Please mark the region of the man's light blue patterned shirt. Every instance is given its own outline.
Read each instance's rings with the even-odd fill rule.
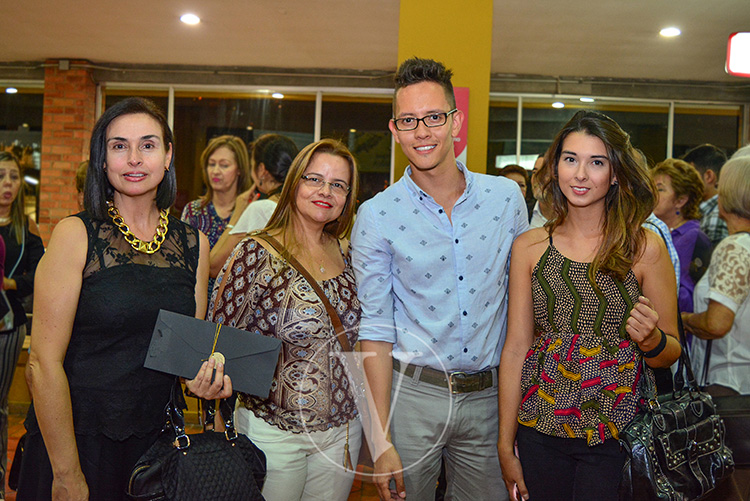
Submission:
[[[466,188],[453,207],[450,221],[440,205],[411,179],[411,167],[398,182],[361,205],[352,235],[352,257],[362,309],[359,339],[394,343],[394,356],[404,362],[452,371],[475,372],[499,365],[501,350],[506,336],[508,268],[513,239],[528,229],[527,211],[519,187],[507,178],[472,173],[459,162],[458,167],[465,176]]]

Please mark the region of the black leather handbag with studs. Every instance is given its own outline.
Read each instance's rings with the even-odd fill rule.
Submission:
[[[674,382],[674,392],[656,397],[656,389],[646,373],[646,361],[642,361],[642,376],[639,385],[644,403],[640,412],[619,434],[620,443],[629,455],[623,470],[623,475],[620,486],[620,499],[644,501],[657,500],[681,501],[696,500],[708,493],[720,482],[731,475],[735,469],[731,450],[725,445],[725,426],[718,414],[710,395],[699,390],[691,368],[688,352],[683,341],[682,352]]]

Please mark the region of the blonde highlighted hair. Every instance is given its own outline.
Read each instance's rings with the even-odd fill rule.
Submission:
[[[213,189],[209,181],[207,170],[209,157],[217,150],[222,147],[229,149],[234,155],[239,174],[237,182],[237,194],[244,192],[249,188],[251,183],[250,170],[250,163],[247,148],[243,140],[237,136],[227,135],[222,135],[211,139],[201,155],[200,162],[202,169],[203,180],[206,186],[206,193],[202,198],[201,207],[205,207],[213,198]]]
[[[317,154],[328,154],[337,156],[345,160],[349,166],[350,172],[350,189],[340,216],[325,225],[324,231],[336,239],[347,237],[352,228],[356,207],[356,199],[359,187],[359,179],[356,160],[353,155],[344,144],[337,140],[331,139],[324,139],[309,145],[302,149],[292,162],[290,167],[276,208],[265,228],[266,231],[280,230],[284,236],[287,248],[294,248],[296,243],[294,238],[293,225],[293,217],[297,210],[296,196],[302,177]]]

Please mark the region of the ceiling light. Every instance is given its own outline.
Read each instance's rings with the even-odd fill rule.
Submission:
[[[587,103],[591,103],[595,102],[594,98],[588,97],[581,97],[578,99],[582,102]]]
[[[750,32],[738,32],[729,36],[728,43],[726,66],[727,73],[735,76],[746,77],[750,77]]]
[[[181,16],[180,19],[183,23],[190,25],[195,25],[200,23],[200,19],[197,15],[190,13],[188,13]]]
[[[18,92],[17,88],[13,87],[7,87],[5,91],[8,94],[15,94]]]
[[[284,95],[282,93],[276,92],[272,94],[272,97],[276,99],[283,99],[284,97]]]
[[[551,106],[554,108],[559,109],[566,107],[564,106],[566,105],[562,102],[556,101],[558,102],[553,102]]]
[[[24,180],[28,183],[32,185],[37,185],[39,184],[39,180],[30,176],[24,176]]]
[[[667,28],[663,28],[660,32],[660,35],[664,37],[675,37],[680,35],[681,34],[681,30],[679,28],[675,27],[665,27]]]

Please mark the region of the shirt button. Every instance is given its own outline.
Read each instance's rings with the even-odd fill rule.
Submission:
[[[468,348],[464,348],[463,351],[465,353],[469,352],[468,351]]]
[[[438,213],[439,212],[441,214],[444,212],[443,209],[439,209]]]
[[[419,200],[422,201],[423,199],[423,197],[419,197]]]
[[[458,278],[461,282],[463,280],[463,276],[459,276]]]
[[[459,239],[455,239],[455,243],[458,244],[459,243]]]
[[[468,315],[467,311],[463,311],[463,315],[466,316]]]

